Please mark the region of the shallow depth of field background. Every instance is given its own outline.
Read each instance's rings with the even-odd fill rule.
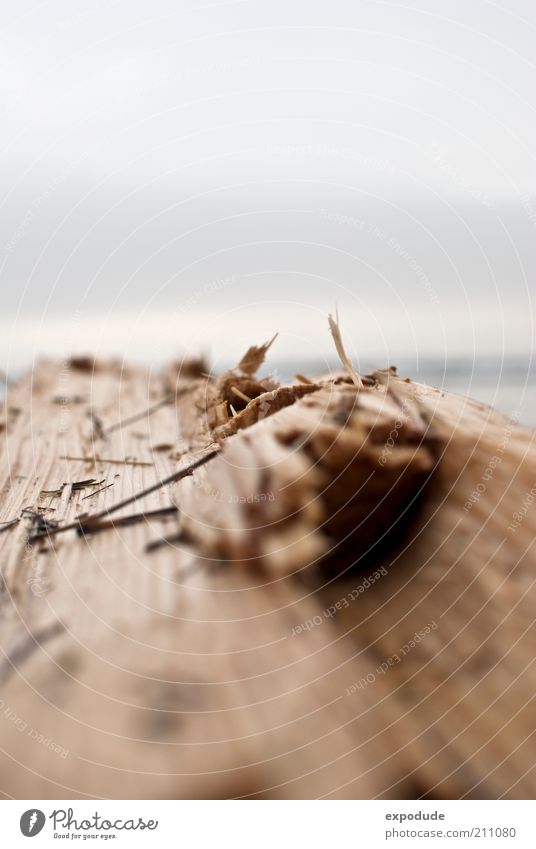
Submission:
[[[2,121],[0,152],[1,279],[0,368],[14,378],[38,357],[88,351],[157,365],[169,356],[206,350],[217,368],[230,363],[247,345],[281,333],[269,363],[283,376],[293,367],[318,369],[334,361],[325,315],[338,304],[347,345],[360,369],[394,363],[408,375],[483,399],[536,425],[533,342],[536,215],[534,55],[536,8],[527,0],[500,3],[433,0],[353,2],[235,2],[108,0],[93,3],[12,1],[3,4],[0,36]]]

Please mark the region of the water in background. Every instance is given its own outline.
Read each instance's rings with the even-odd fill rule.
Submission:
[[[399,375],[441,389],[473,398],[517,419],[527,427],[536,427],[536,363],[527,358],[517,357],[504,358],[498,357],[483,357],[474,362],[464,358],[452,358],[447,362],[425,358],[416,363],[414,359],[399,357],[394,362],[384,363],[362,360],[355,364],[363,374],[390,365],[396,365]],[[296,373],[311,375],[325,372],[328,368],[339,369],[340,365],[335,359],[327,361],[309,359],[280,360],[271,357],[262,373],[270,372],[283,382],[290,381]],[[218,371],[233,366],[234,362],[224,360],[218,364]],[[10,374],[11,379],[16,380],[22,370]],[[5,393],[5,386],[0,381],[0,398]]]
[[[473,398],[517,419],[527,427],[536,427],[536,364],[521,357],[502,358],[498,357],[485,357],[470,363],[467,358],[452,358],[447,362],[431,359],[423,359],[420,363],[400,358],[391,363],[379,363],[362,360],[359,364],[359,370],[364,373],[390,365],[396,365],[398,374],[441,389]],[[308,375],[325,371],[325,362],[307,360],[296,360],[291,363],[283,361],[277,363],[274,370],[282,380],[289,380],[293,374],[300,373]],[[329,365],[337,370],[340,366],[336,361],[332,361]]]

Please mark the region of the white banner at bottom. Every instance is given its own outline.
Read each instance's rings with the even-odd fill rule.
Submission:
[[[536,845],[533,802],[526,801],[449,801],[443,802],[319,801],[8,801],[0,802],[1,845],[7,847],[25,846],[44,847],[72,844],[123,847],[133,846],[192,847],[227,849],[269,849],[302,846],[308,849],[325,849],[332,844],[370,849],[381,846],[432,847],[511,847],[515,849],[533,849]]]

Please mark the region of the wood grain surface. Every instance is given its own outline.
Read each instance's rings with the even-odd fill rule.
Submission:
[[[298,576],[270,569],[270,563],[232,562],[202,548],[191,533],[147,551],[147,544],[175,537],[185,527],[182,514],[148,515],[174,504],[191,514],[202,482],[210,479],[209,465],[173,487],[164,487],[111,515],[109,526],[89,534],[72,529],[39,537],[44,521],[65,525],[111,506],[165,478],[200,454],[191,441],[196,414],[187,377],[170,382],[170,369],[157,373],[118,364],[81,361],[41,364],[9,391],[0,417],[1,459],[0,541],[2,585],[0,599],[0,791],[5,798],[222,798],[531,797],[536,789],[535,760],[534,493],[536,470],[533,435],[485,406],[390,377],[398,394],[410,393],[440,451],[417,514],[393,546],[355,567]],[[297,415],[311,403],[312,394],[272,417]],[[223,451],[239,451],[240,432]],[[129,525],[120,520],[135,513],[146,515]]]

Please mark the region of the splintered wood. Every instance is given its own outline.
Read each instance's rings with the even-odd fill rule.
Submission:
[[[290,387],[288,395],[295,389],[317,390],[300,399],[301,390],[290,405],[277,405],[277,397],[285,388],[267,393],[252,401],[229,425],[265,406],[265,418],[257,418],[253,426],[238,429],[235,436],[224,441],[220,455],[192,480],[176,489],[184,530],[194,537],[203,553],[234,562],[259,561],[262,567],[277,574],[294,572],[315,566],[324,554],[338,555],[336,569],[349,554],[355,561],[366,556],[403,522],[407,524],[413,501],[419,499],[427,477],[434,467],[436,442],[414,408],[399,405],[382,387],[358,391],[354,385],[329,383],[325,385]],[[222,425],[212,432],[217,437],[228,434]],[[392,429],[397,436],[396,444],[387,444]],[[275,400],[277,416],[271,411]]]
[[[2,456],[0,642],[0,790],[5,798],[310,798],[530,798],[536,791],[534,625],[534,494],[536,467],[533,434],[487,407],[398,378],[393,369],[357,376],[338,336],[336,342],[345,370],[333,375],[301,377],[288,386],[260,374],[270,344],[251,348],[234,370],[209,378],[203,362],[170,365],[160,375],[81,357],[67,365],[42,364],[9,391],[1,417]]]

